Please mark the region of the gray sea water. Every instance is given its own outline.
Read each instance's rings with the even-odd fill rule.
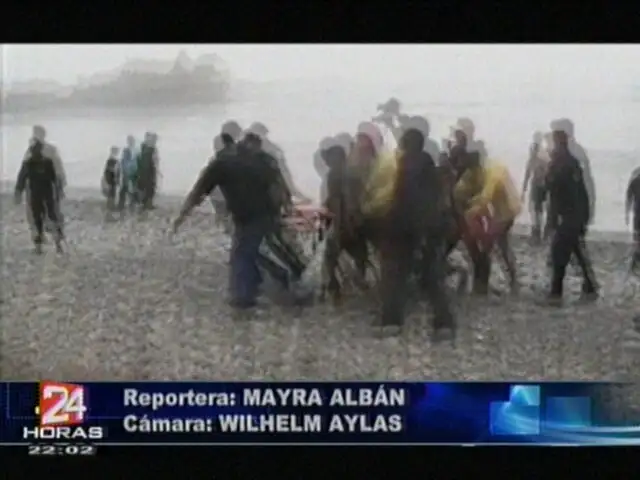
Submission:
[[[44,112],[2,116],[2,181],[15,179],[33,124],[40,123],[47,127],[49,140],[58,147],[65,163],[70,185],[80,187],[99,187],[102,167],[112,145],[124,145],[126,135],[133,134],[140,138],[147,129],[160,134],[162,180],[161,191],[167,193],[185,193],[211,154],[212,139],[226,119],[235,119],[246,126],[253,121],[262,121],[270,128],[272,139],[284,149],[295,177],[301,187],[314,197],[318,197],[320,180],[312,167],[312,156],[321,137],[343,131],[353,131],[359,122],[376,114],[376,105],[393,95],[401,99],[407,112],[425,115],[431,121],[434,138],[439,141],[459,116],[471,117],[476,124],[478,137],[485,140],[491,158],[508,164],[519,185],[523,175],[529,144],[534,130],[546,130],[552,117],[570,117],[575,121],[578,138],[590,155],[597,186],[597,211],[595,225],[598,229],[625,231],[623,212],[625,188],[631,170],[640,164],[640,136],[636,133],[640,120],[640,93],[624,82],[611,83],[600,88],[550,87],[543,82],[496,80],[489,77],[462,81],[454,79],[448,82],[436,77],[432,80],[395,82],[392,89],[383,82],[352,82],[347,79],[333,80],[276,81],[260,84],[246,84],[233,93],[234,100],[225,105],[202,108],[184,108],[172,110],[96,110],[88,112]],[[527,222],[529,217],[525,211],[520,221]]]

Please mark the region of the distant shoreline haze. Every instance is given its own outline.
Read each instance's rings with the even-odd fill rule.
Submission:
[[[2,111],[8,113],[17,113],[60,108],[78,108],[99,106],[117,108],[162,105],[171,106],[185,104],[211,104],[225,102],[229,87],[229,73],[223,61],[215,54],[203,55],[194,61],[182,50],[174,61],[155,60],[130,60],[117,69],[79,78],[75,85],[69,86],[50,80],[31,80],[3,85],[3,100]]]

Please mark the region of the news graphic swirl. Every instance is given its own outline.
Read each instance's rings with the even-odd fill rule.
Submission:
[[[298,386],[273,388],[261,386],[236,384],[223,391],[201,391],[191,388],[183,390],[161,391],[141,387],[123,389],[123,406],[125,413],[122,422],[122,430],[132,438],[150,442],[153,436],[168,442],[227,442],[234,443],[289,442],[297,438],[312,442],[339,441],[341,435],[382,434],[402,433],[405,428],[405,419],[402,413],[408,402],[406,391],[401,387],[344,387],[318,388]],[[202,388],[217,388],[214,383]]]

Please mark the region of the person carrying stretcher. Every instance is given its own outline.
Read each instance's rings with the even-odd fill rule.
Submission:
[[[468,152],[466,168],[454,191],[455,202],[461,208],[464,219],[464,233],[463,238],[474,260],[474,289],[479,293],[487,293],[490,274],[490,253],[496,243],[501,256],[506,266],[511,290],[516,293],[518,286],[514,255],[509,243],[509,234],[516,218],[521,211],[521,202],[508,168],[501,164],[488,160],[482,165],[476,152]]]
[[[287,283],[288,277],[284,280],[275,264],[261,253],[266,242],[271,250],[285,265],[290,265],[292,253],[280,234],[280,217],[283,210],[290,210],[291,206],[290,196],[275,160],[261,149],[261,139],[256,135],[248,134],[235,150],[221,151],[204,169],[185,200],[178,217],[173,224],[173,232],[176,233],[191,211],[205,199],[217,186],[221,188],[234,223],[232,247],[230,257],[230,304],[236,308],[245,309],[257,306],[257,299],[263,278],[260,269],[267,270],[276,280]],[[297,263],[290,267],[300,269],[301,265]]]

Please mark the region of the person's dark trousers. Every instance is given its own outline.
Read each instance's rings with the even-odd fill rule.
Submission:
[[[408,296],[407,286],[420,245],[420,240],[415,238],[394,236],[381,242],[381,289],[382,311],[382,326],[402,326],[405,318],[405,310]],[[434,312],[434,319],[433,323],[435,328],[453,327],[453,318],[444,286],[443,257],[443,250],[440,242],[433,241],[421,249],[424,256],[423,261],[429,264],[431,268],[425,270],[428,274],[422,280]]]
[[[423,244],[421,251],[423,266],[421,281],[421,286],[426,292],[434,313],[433,322],[433,327],[437,330],[441,328],[455,328],[455,320],[451,308],[445,285],[446,269],[445,267],[446,263],[445,248],[449,248],[449,243],[443,235],[434,232],[427,236],[427,240]]]
[[[249,307],[255,305],[259,290],[259,286],[262,280],[258,265],[260,253],[260,247],[266,235],[270,234],[273,224],[270,218],[261,218],[247,222],[236,222],[234,227],[233,238],[230,260],[230,279],[229,284],[232,303],[240,307]]]
[[[154,196],[155,195],[154,188],[151,182],[144,182],[141,186],[140,191],[141,199],[140,197],[141,208],[144,210],[148,210],[152,209]]]
[[[123,180],[123,181],[120,187],[118,201],[118,210],[122,213],[124,210],[128,199],[129,201],[129,208],[132,210],[137,202],[137,196],[134,182],[130,180]]]
[[[106,209],[107,207],[107,212],[112,212],[116,207],[117,186],[114,182],[114,184],[109,184],[107,190],[107,202]]]
[[[402,326],[404,322],[407,299],[407,291],[408,281],[412,271],[412,264],[418,244],[412,238],[406,237],[385,238],[380,244],[380,292],[382,303],[382,315],[381,322],[382,326]]]
[[[152,170],[151,172],[144,172],[139,175],[138,182],[139,201],[143,210],[149,210],[153,208],[153,202],[156,190],[156,183],[155,174]]]
[[[63,237],[63,233],[58,211],[56,196],[52,189],[43,191],[31,191],[29,196],[30,208],[34,224],[34,236],[33,241],[38,249],[44,241],[44,226],[45,216],[47,216],[53,226],[56,245],[59,244]]]
[[[583,274],[583,284],[582,289],[584,294],[592,294],[597,292],[598,285],[595,276],[590,259],[586,250],[586,244],[584,238],[586,234],[586,227],[582,225],[576,225],[566,222],[560,224],[556,229],[553,236],[551,250],[552,269],[551,296],[559,298],[563,296],[563,291],[564,279],[566,275],[566,270],[572,256],[575,255]]]

